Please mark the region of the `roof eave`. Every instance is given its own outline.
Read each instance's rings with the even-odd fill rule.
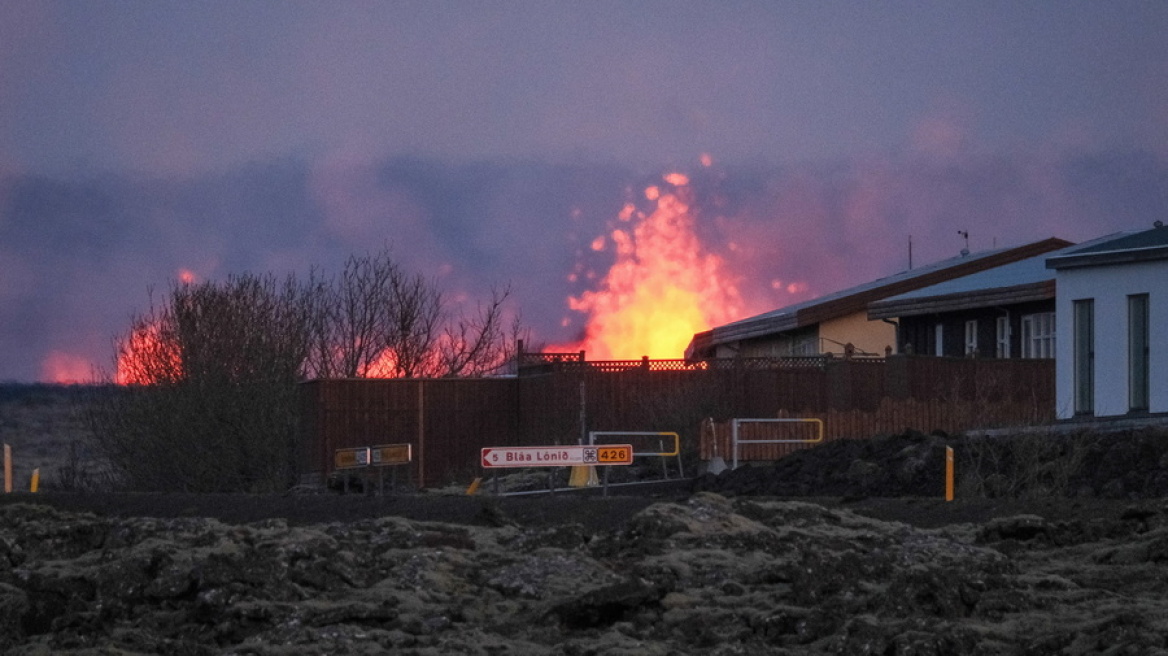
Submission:
[[[797,314],[790,314],[765,319],[728,325],[711,330],[713,344],[719,344],[764,336],[801,327]]]
[[[1058,270],[1117,264],[1125,264],[1168,259],[1168,245],[1143,248],[1129,249],[1082,254],[1075,254],[1053,257],[1046,260],[1046,268]]]
[[[1071,245],[1068,241],[1053,237],[967,262],[959,263],[951,267],[914,278],[900,281],[800,311],[799,320],[800,325],[809,325],[846,315],[868,310],[869,306],[883,299],[910,292],[937,284],[1033,257]]]
[[[1039,282],[988,289],[919,298],[878,302],[869,306],[868,316],[869,320],[887,319],[943,313],[1048,300],[1055,298],[1055,284],[1053,279]]]

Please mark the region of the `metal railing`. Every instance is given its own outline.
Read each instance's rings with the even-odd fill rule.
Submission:
[[[732,459],[732,469],[737,469],[739,458],[739,446],[743,444],[811,444],[823,442],[824,436],[824,424],[822,420],[817,418],[734,418],[731,422],[732,426],[731,437]],[[816,437],[808,439],[740,439],[739,434],[739,426],[745,423],[815,423],[818,429]]]

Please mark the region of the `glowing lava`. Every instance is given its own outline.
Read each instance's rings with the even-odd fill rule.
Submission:
[[[587,359],[632,359],[647,355],[652,358],[681,358],[694,333],[740,318],[742,305],[734,278],[726,272],[722,257],[705,252],[694,231],[694,217],[690,209],[692,194],[687,175],[671,173],[662,177],[667,185],[647,187],[645,197],[655,205],[648,215],[629,203],[618,215],[622,224],[606,237],[592,241],[592,249],[598,250],[610,242],[615,249],[616,260],[596,289],[568,299],[570,309],[588,314],[584,338],[579,343],[551,346],[548,351],[585,351]]]
[[[370,378],[397,378],[405,376],[399,365],[397,354],[393,349],[384,349],[372,363],[362,367],[358,373],[359,377]]]
[[[132,329],[128,340],[118,345],[115,380],[118,385],[146,385],[179,380],[182,369],[182,358],[174,341],[165,339],[160,334],[160,330],[156,324],[140,324]]]
[[[92,383],[96,378],[94,366],[87,358],[62,351],[54,350],[49,353],[42,363],[40,380],[60,384]]]

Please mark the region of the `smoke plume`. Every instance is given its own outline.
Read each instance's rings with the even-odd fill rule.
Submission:
[[[174,279],[218,279],[231,272],[305,273],[312,267],[336,272],[346,256],[390,247],[405,268],[435,278],[448,293],[470,302],[487,296],[491,286],[511,284],[519,311],[537,341],[555,345],[584,338],[597,303],[571,303],[598,293],[619,255],[612,241],[615,229],[634,236],[628,212],[650,217],[656,206],[644,193],[671,173],[684,174],[688,221],[696,251],[717,260],[739,297],[738,314],[762,312],[908,268],[909,238],[917,265],[954,255],[964,244],[957,231],[968,231],[973,250],[1023,243],[1052,236],[1078,241],[1119,230],[1147,227],[1168,213],[1168,161],[1147,151],[1085,152],[952,158],[916,150],[908,155],[779,166],[723,163],[709,157],[688,167],[647,172],[598,163],[488,160],[471,162],[400,157],[376,159],[273,159],[214,175],[172,178],[106,175],[65,179],[7,172],[0,182],[0,380],[82,381],[94,367],[110,369],[113,338]]]

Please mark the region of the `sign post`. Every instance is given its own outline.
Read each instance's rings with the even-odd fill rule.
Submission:
[[[945,500],[948,502],[954,500],[954,452],[952,448],[947,446],[945,452],[945,461],[946,465],[945,472]]]
[[[4,443],[3,448],[3,465],[4,487],[4,493],[12,493],[12,454],[10,445]]]
[[[579,445],[516,447],[486,447],[481,450],[481,463],[484,468],[531,467],[548,467],[590,465],[628,465],[632,463],[633,451],[631,444],[621,445]]]
[[[483,468],[558,467],[568,467],[610,465],[628,465],[632,463],[634,452],[631,444],[595,445],[583,445],[506,447],[482,447],[480,459]],[[549,492],[554,493],[554,487],[551,483],[551,476],[549,471]],[[496,493],[498,489],[498,477],[495,481]]]
[[[370,448],[366,447],[360,447],[356,448],[336,449],[334,463],[336,469],[348,469],[368,466],[370,462]]]
[[[397,465],[408,464],[412,461],[412,446],[408,443],[388,444],[366,447],[341,448],[336,450],[334,462],[335,469],[361,469],[369,467],[374,467],[378,468],[379,492],[384,495],[384,467]],[[343,489],[348,492],[348,476],[346,475]],[[392,484],[396,486],[396,470],[394,470]]]

